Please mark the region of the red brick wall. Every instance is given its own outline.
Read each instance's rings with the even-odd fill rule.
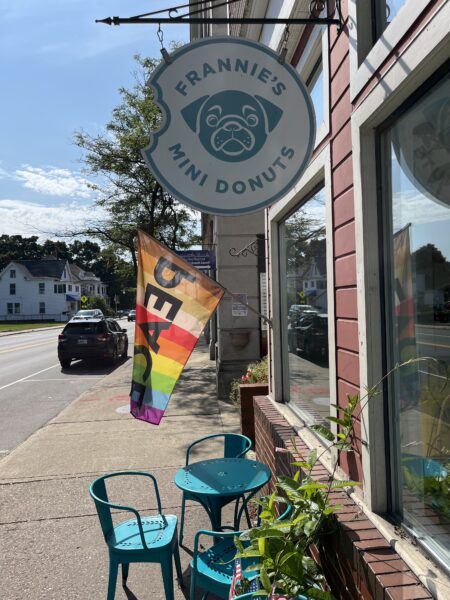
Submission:
[[[347,393],[359,393],[359,366],[356,288],[356,259],[355,218],[353,196],[352,147],[350,118],[352,111],[350,100],[349,48],[348,31],[348,8],[346,0],[342,5],[345,26],[339,34],[336,27],[330,28],[329,44],[330,78],[330,132],[332,188],[335,297],[336,365],[337,387],[337,404],[345,407],[347,400]],[[362,480],[360,445],[357,441],[351,461],[343,454],[340,464],[352,479]]]
[[[432,597],[375,526],[345,492],[339,491],[331,493],[331,501],[342,505],[341,509],[335,514],[337,530],[325,540],[323,548],[317,556],[322,565],[332,592],[338,600],[431,600]],[[269,466],[273,474],[272,482],[261,493],[269,493],[273,491],[275,474],[292,474],[291,461],[301,459],[293,453],[277,453],[274,448],[281,447],[293,451],[293,439],[298,450],[307,453],[309,450],[273,404],[265,397],[255,397],[254,402],[256,448],[257,459]],[[329,473],[321,464],[314,468],[313,476],[318,479],[328,479]]]

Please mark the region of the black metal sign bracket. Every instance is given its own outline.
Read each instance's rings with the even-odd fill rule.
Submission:
[[[101,23],[109,25],[136,24],[228,24],[246,24],[250,25],[257,24],[277,24],[294,25],[298,24],[327,25],[325,26],[336,25],[339,31],[342,27],[343,21],[341,9],[341,0],[335,0],[335,12],[337,17],[320,17],[326,6],[327,0],[311,0],[309,15],[304,17],[274,18],[263,17],[259,18],[239,17],[206,17],[201,15],[207,9],[233,4],[236,0],[229,0],[222,2],[210,2],[206,0],[201,0],[196,2],[167,8],[126,18],[116,16],[96,20],[96,23]],[[189,7],[190,11],[180,15],[178,11]],[[197,6],[201,7],[196,10],[191,9]],[[168,16],[160,16],[165,14]]]

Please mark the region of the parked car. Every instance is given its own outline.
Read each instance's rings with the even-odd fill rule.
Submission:
[[[101,318],[104,316],[102,311],[99,309],[82,309],[77,312],[72,319],[73,320],[91,319],[96,318]]]
[[[443,304],[438,306],[434,306],[434,319],[435,321],[444,322],[444,323],[449,322],[450,318],[450,301],[448,301]]]
[[[310,305],[302,304],[294,304],[289,307],[288,313],[288,324],[295,324],[302,314],[306,312],[310,312],[319,313],[320,310]]]
[[[125,358],[128,352],[128,338],[126,329],[122,329],[115,320],[108,318],[95,318],[91,319],[72,319],[64,328],[58,338],[58,357],[62,368],[69,368],[72,360],[77,359],[108,359],[114,362],[121,356]]]
[[[128,321],[135,321],[136,319],[136,310],[132,309],[134,310],[130,310],[128,314]]]
[[[312,312],[304,312],[301,316],[292,330],[290,352],[300,352],[308,358],[320,358],[325,359],[328,355],[328,315]]]

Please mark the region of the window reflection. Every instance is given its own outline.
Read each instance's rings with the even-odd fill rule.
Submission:
[[[378,38],[390,23],[391,23],[407,0],[375,0],[375,4],[377,27],[378,31],[377,32]]]
[[[324,102],[325,97],[324,90],[324,82],[322,58],[320,58],[317,62],[310,76],[307,81],[307,87],[314,107],[316,120],[316,127],[318,130],[324,121],[324,109],[325,111]]]
[[[286,281],[286,289],[281,291],[286,295],[287,312],[285,322],[285,379],[290,401],[308,423],[323,422],[325,417],[329,415],[328,323],[327,309],[328,303],[327,290],[325,222],[325,197],[322,189],[304,203],[296,212],[280,225],[281,244],[284,249],[284,262]]]
[[[405,522],[447,565],[450,558],[450,425],[450,175],[450,81],[449,76],[430,91],[395,123],[383,136],[389,168],[387,174],[387,197],[390,201],[391,236],[388,240],[391,251],[389,259],[390,275],[388,283],[392,325],[388,332],[392,354],[392,363],[419,358],[425,360],[412,363],[395,372],[392,392],[397,456],[395,467],[399,484],[399,510]]]

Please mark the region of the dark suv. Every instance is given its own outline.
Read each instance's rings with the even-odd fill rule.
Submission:
[[[299,351],[309,358],[314,357],[324,359],[328,357],[328,314],[304,313],[298,320],[293,329],[293,341],[294,347],[290,350],[294,352]]]
[[[58,357],[62,368],[69,368],[73,359],[108,359],[115,363],[119,356],[126,358],[128,351],[128,339],[126,329],[122,329],[115,320],[108,318],[98,318],[86,320],[73,320],[68,323],[58,337]]]

